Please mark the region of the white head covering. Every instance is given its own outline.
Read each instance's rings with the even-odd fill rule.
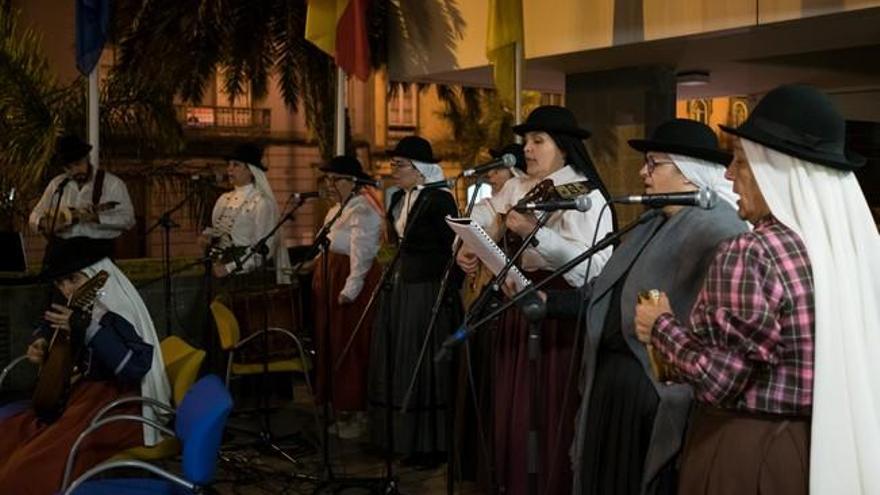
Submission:
[[[405,192],[405,195],[401,205],[400,214],[395,222],[395,229],[399,236],[403,236],[410,211],[421,191],[418,189],[413,189]],[[422,162],[415,160],[410,160],[412,164],[416,169],[424,178],[425,183],[435,182],[444,180],[445,178],[442,168],[437,164]]]
[[[280,284],[290,284],[290,278],[289,269],[291,265],[286,247],[283,242],[282,236],[276,233],[273,240],[269,244],[270,251],[269,256],[275,259],[276,282]],[[254,178],[254,186],[265,199],[270,210],[273,224],[278,221],[279,214],[276,200],[265,172],[260,168],[251,164],[246,164]]]
[[[81,271],[91,278],[103,269],[109,276],[102,290],[102,294],[99,298],[100,303],[110,311],[116,313],[129,322],[142,340],[153,347],[152,363],[149,370],[141,382],[141,395],[170,406],[171,388],[166,374],[159,341],[152,319],[138,291],[129,280],[110,259],[105,258]],[[144,425],[143,429],[145,445],[150,446],[157,444],[161,439],[161,435],[152,427]],[[158,417],[153,407],[145,404],[141,412],[146,417],[163,423],[165,419]]]
[[[716,163],[688,156],[675,154],[669,154],[669,156],[683,175],[692,183],[698,187],[711,189],[715,191],[719,198],[727,202],[736,210],[739,196],[733,192],[732,182],[724,178],[725,168]]]
[[[740,139],[756,180],[775,218],[798,234],[805,244],[811,264],[815,288],[815,358],[810,465],[810,493],[878,494],[880,490],[880,338],[880,239],[863,194],[853,173],[807,162],[744,139]]]

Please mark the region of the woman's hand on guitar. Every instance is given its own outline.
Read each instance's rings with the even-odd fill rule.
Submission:
[[[49,322],[52,328],[69,332],[71,331],[70,319],[73,312],[71,309],[61,305],[53,303],[50,309],[44,313],[44,319]]]
[[[528,236],[537,224],[537,219],[530,213],[523,214],[513,210],[512,210],[507,213],[505,221],[506,227],[510,230],[522,237]]]
[[[39,365],[43,362],[45,355],[45,351],[48,345],[46,338],[39,338],[30,344],[26,352],[27,358],[31,363]]]
[[[471,275],[476,273],[480,262],[475,253],[471,251],[464,246],[462,246],[457,254],[456,261],[459,266],[466,274]]]

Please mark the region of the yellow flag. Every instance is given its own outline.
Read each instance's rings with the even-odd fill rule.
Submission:
[[[524,39],[522,0],[489,0],[489,9],[486,54],[489,61],[493,66],[493,74],[495,87],[501,99],[512,105],[515,99],[515,43],[522,44]]]
[[[349,0],[308,0],[305,34],[305,38],[331,57],[335,57],[337,24]]]

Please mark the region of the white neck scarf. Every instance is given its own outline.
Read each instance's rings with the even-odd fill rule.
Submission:
[[[668,154],[682,174],[692,183],[698,187],[712,189],[717,193],[718,197],[731,205],[735,210],[738,208],[737,203],[739,196],[733,192],[732,183],[724,177],[725,167],[708,161],[688,156],[673,154]]]
[[[275,259],[276,281],[279,284],[289,284],[291,279],[289,271],[291,265],[288,253],[281,234],[283,227],[279,231],[269,243],[269,257]],[[279,220],[278,206],[272,189],[265,172],[260,168],[250,164],[246,164],[254,178],[254,186],[265,199],[272,213],[271,214],[273,225]]]
[[[90,278],[103,269],[109,276],[101,292],[100,301],[108,310],[116,313],[129,322],[142,340],[153,347],[151,367],[141,382],[141,396],[153,399],[170,406],[171,388],[166,374],[159,341],[152,319],[138,291],[129,280],[113,262],[106,258],[82,270]],[[150,446],[157,444],[161,439],[159,432],[150,426],[144,425],[143,429],[145,445]],[[154,408],[145,404],[142,409],[143,416],[163,423],[164,419],[158,417]]]
[[[815,289],[815,358],[810,465],[810,492],[816,494],[880,494],[880,344],[880,238],[863,194],[853,173],[834,169],[801,160],[747,140],[741,140],[754,175],[772,213],[779,221],[796,232],[805,244],[811,264]]]

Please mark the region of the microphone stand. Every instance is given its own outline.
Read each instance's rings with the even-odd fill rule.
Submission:
[[[147,229],[144,236],[148,236],[152,231],[161,226],[163,229],[163,266],[164,294],[166,329],[166,336],[173,336],[172,327],[173,297],[172,292],[170,241],[170,230],[180,226],[171,219],[172,215],[186,204],[200,190],[194,187],[184,198],[169,210],[165,211],[157,220],[154,224]]]
[[[277,444],[271,428],[271,420],[269,410],[268,376],[269,372],[269,300],[268,296],[269,290],[268,278],[270,274],[267,263],[269,251],[268,241],[272,239],[281,226],[289,220],[293,220],[293,215],[305,201],[300,200],[288,211],[283,215],[268,233],[252,245],[248,253],[240,260],[236,260],[236,268],[228,274],[231,276],[242,271],[247,261],[256,255],[260,256],[261,286],[264,295],[263,310],[263,331],[261,340],[263,357],[261,379],[260,413],[261,421],[260,431],[255,433],[258,438],[258,445],[268,449],[289,462],[295,466],[301,465],[298,460],[284,451],[283,447]],[[313,476],[295,473],[290,476],[296,479],[315,480]]]

